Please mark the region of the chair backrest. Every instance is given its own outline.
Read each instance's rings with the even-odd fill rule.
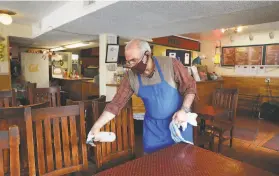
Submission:
[[[17,126],[13,126],[9,128],[8,131],[0,131],[0,176],[4,176],[6,174],[5,173],[9,172],[9,174],[7,175],[14,176],[19,176],[20,174],[20,167],[19,148],[20,142],[19,131]],[[9,171],[4,171],[7,170],[5,165],[3,159],[5,160],[6,159],[3,150],[9,150],[9,158],[10,162]]]
[[[16,93],[14,89],[13,89],[9,91],[0,91],[0,107],[7,107],[16,106],[17,102],[16,104]]]
[[[15,125],[19,127],[20,133],[20,156],[21,168],[26,169],[28,169],[28,157],[27,152],[28,154],[27,148],[26,129],[24,117],[24,108],[29,107],[33,109],[37,109],[42,108],[49,107],[49,103],[48,102],[44,102],[42,103],[24,106],[12,107],[4,108],[0,108],[0,130],[8,130],[9,128],[10,127]],[[4,166],[8,168],[9,164],[9,162],[8,157],[4,158]],[[7,153],[7,151],[4,152]]]
[[[86,133],[87,135],[93,125],[94,121],[93,120],[92,102],[94,101],[101,102],[105,102],[106,100],[106,96],[103,95],[99,97],[99,98],[91,100],[74,101],[70,99],[67,99],[67,100],[66,104],[69,105],[77,105],[81,102],[85,103],[84,104],[85,115],[86,129]]]
[[[238,100],[238,89],[232,89],[222,88],[217,88],[213,94],[212,105],[215,107],[219,107],[228,109],[231,112],[229,116],[230,120],[234,120],[234,119],[236,115],[236,111]]]
[[[59,87],[50,87],[48,88],[29,88],[28,91],[28,97],[30,104],[33,104],[48,101],[50,102],[50,106],[53,107],[61,106],[60,89]]]
[[[126,105],[121,111],[119,115],[118,115],[104,126],[100,131],[105,131],[114,132],[116,135],[116,141],[109,143],[101,143],[97,144],[94,148],[95,157],[95,161],[98,168],[102,168],[103,164],[115,159],[118,159],[124,156],[134,157],[135,153],[135,143],[134,126],[134,122],[132,108],[132,100],[130,99]],[[93,101],[92,107],[93,109],[93,116],[94,114],[93,121],[95,122],[103,112],[105,107],[108,102],[103,102]]]
[[[84,123],[84,105],[82,102],[78,105],[54,107],[30,110],[32,108],[25,108],[25,115],[28,152],[29,172],[30,176],[36,175],[36,168],[38,175],[48,175],[57,176],[79,171],[88,167],[86,144],[86,137]]]

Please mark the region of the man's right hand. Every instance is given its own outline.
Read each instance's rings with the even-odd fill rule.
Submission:
[[[100,132],[100,128],[93,126],[89,132],[87,137],[87,141],[93,140],[92,139],[94,136],[94,141],[99,141],[98,137],[97,139],[96,137],[99,132]]]
[[[102,114],[95,123],[88,134],[87,139],[87,141],[93,140],[92,139],[94,136],[94,141],[100,141],[100,139],[96,138],[96,136],[100,131],[101,128],[112,119],[116,116],[115,115],[109,112],[105,111]]]

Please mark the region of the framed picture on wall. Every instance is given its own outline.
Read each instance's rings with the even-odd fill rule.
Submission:
[[[117,63],[118,59],[119,51],[119,45],[115,44],[108,44],[107,47],[106,61],[104,62],[109,63]]]
[[[263,63],[263,50],[264,46],[262,45],[256,45],[252,46],[241,46],[223,47],[222,50],[222,63],[221,61],[222,66],[226,66],[245,65],[262,65]]]

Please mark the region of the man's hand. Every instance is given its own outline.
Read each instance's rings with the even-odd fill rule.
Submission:
[[[176,123],[182,123],[186,121],[187,121],[187,113],[185,111],[181,110],[177,111],[173,116],[172,119],[175,120]]]
[[[87,141],[92,141],[93,143],[92,139],[94,136],[94,141],[98,141],[101,140],[95,137],[100,135],[97,135],[100,131],[101,128],[112,119],[116,116],[115,115],[109,112],[105,111],[102,114],[95,123],[88,134],[87,139]],[[93,146],[95,145],[93,144],[92,144]]]

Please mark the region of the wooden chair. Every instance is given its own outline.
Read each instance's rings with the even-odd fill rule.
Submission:
[[[44,102],[42,103],[24,106],[12,107],[4,108],[0,108],[0,130],[8,130],[9,128],[10,127],[15,125],[19,127],[20,133],[20,159],[22,172],[24,172],[29,169],[28,168],[27,142],[26,135],[26,130],[24,116],[24,108],[29,107],[33,109],[37,109],[42,108],[49,107],[49,102]],[[4,159],[4,165],[7,166],[9,165],[9,161],[6,159]],[[8,150],[4,152],[8,154]]]
[[[85,103],[84,104],[85,116],[85,123],[86,135],[88,134],[92,127],[94,123],[93,115],[92,104],[93,101],[101,102],[105,102],[106,100],[106,96],[103,95],[99,97],[99,98],[91,100],[73,101],[74,100],[67,99],[67,105],[77,105],[81,102]],[[91,146],[87,144],[88,158],[93,160],[93,158],[94,154]]]
[[[4,176],[6,172],[6,174],[12,176],[19,176],[20,174],[20,167],[19,148],[20,142],[19,131],[17,126],[11,126],[8,131],[0,131],[0,176]],[[10,152],[9,158],[10,162],[9,169],[4,164],[3,158],[5,160],[7,157],[3,151],[4,150],[9,150]]]
[[[83,169],[87,169],[88,165],[86,146],[86,140],[84,120],[84,104],[80,102],[80,105],[53,107],[31,110],[31,108],[25,108],[25,115],[28,152],[29,172],[30,176],[40,175],[47,176],[45,175],[57,176],[80,171]]]
[[[208,145],[209,150],[213,151],[214,149],[214,135],[205,131],[201,130],[202,126],[201,122],[198,122],[198,126],[196,127],[194,127],[194,145],[204,148],[205,145]],[[198,119],[197,121],[199,121]]]
[[[29,88],[28,91],[28,97],[30,104],[33,104],[48,101],[50,102],[50,106],[53,107],[61,106],[60,97],[60,88],[58,87],[51,87],[47,88]]]
[[[211,128],[214,135],[219,138],[218,148],[218,152],[221,152],[222,148],[222,143],[227,140],[230,140],[230,147],[232,147],[233,143],[234,120],[236,116],[236,111],[238,100],[238,89],[232,89],[218,88],[220,89],[216,89],[213,95],[213,99],[212,103],[213,107],[218,107],[227,109],[229,113],[224,117],[222,117],[214,118],[214,121],[213,121],[209,124]],[[224,136],[225,131],[229,131],[228,130],[230,131],[230,136]]]
[[[13,89],[9,91],[0,91],[0,107],[7,107],[16,106],[17,102],[16,104],[16,93],[14,89]]]
[[[94,149],[95,156],[94,156],[96,164],[98,171],[100,171],[105,163],[125,157],[130,158],[135,158],[135,151],[134,124],[132,108],[132,101],[131,98],[126,105],[116,117],[105,125],[100,131],[105,131],[114,132],[116,135],[116,141],[109,143],[97,143]],[[104,110],[105,107],[108,102],[103,102],[93,101],[92,105],[94,117],[94,122],[96,121]]]

